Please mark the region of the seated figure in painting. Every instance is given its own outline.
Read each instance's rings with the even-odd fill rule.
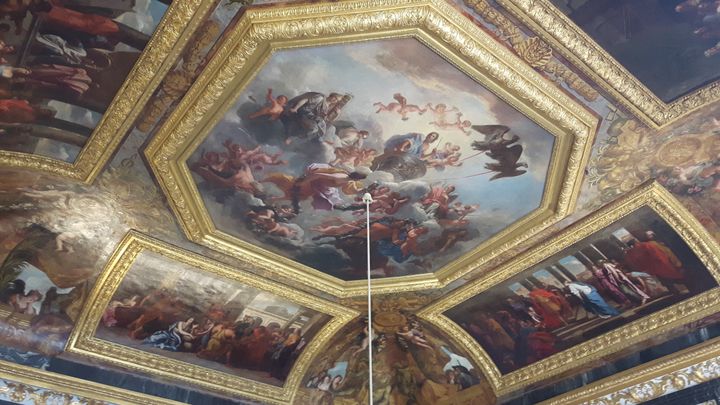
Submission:
[[[275,351],[271,357],[270,375],[283,381],[286,378],[292,365],[294,360],[298,354],[294,352],[301,342],[302,334],[301,329],[295,327],[288,335],[282,343],[282,346]]]
[[[408,154],[424,160],[431,158],[433,151],[432,146],[438,139],[440,135],[436,132],[431,132],[426,135],[418,133],[410,133],[402,135],[395,135],[391,137],[385,142],[384,149],[385,153]]]
[[[148,344],[164,350],[175,351],[181,351],[183,346],[183,342],[190,341],[194,338],[191,332],[194,320],[193,318],[189,318],[186,320],[173,323],[166,331],[157,331],[143,341],[144,344]]]
[[[458,195],[455,193],[456,187],[453,185],[444,185],[440,184],[431,186],[430,192],[421,200],[421,204],[426,213],[436,218],[441,219],[447,218],[450,211],[450,204],[457,199]]]
[[[629,307],[631,304],[630,300],[624,292],[620,288],[620,282],[615,278],[613,274],[608,272],[608,270],[598,265],[592,265],[590,269],[598,284],[601,289],[601,291],[622,307]]]
[[[323,136],[328,128],[328,124],[332,123],[338,116],[342,108],[350,100],[350,96],[344,96],[338,93],[331,93],[327,96],[318,92],[308,92],[288,100],[284,110],[280,118],[285,128],[286,136],[288,144],[292,142],[292,138],[296,137],[304,139],[317,139]]]

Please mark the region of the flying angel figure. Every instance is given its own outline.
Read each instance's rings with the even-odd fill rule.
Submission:
[[[410,113],[416,112],[420,115],[424,114],[427,110],[422,108],[417,105],[413,104],[408,104],[406,98],[400,93],[395,93],[392,98],[398,102],[391,102],[386,105],[381,102],[377,102],[373,104],[377,109],[376,113],[379,113],[383,111],[391,112],[395,112],[400,115],[402,120],[405,121],[409,119],[407,116]]]
[[[524,174],[528,170],[520,170],[521,167],[527,168],[529,164],[522,162],[518,163],[523,151],[523,146],[518,144],[512,145],[520,139],[519,135],[514,134],[508,139],[504,136],[510,131],[509,127],[502,125],[473,125],[472,129],[484,135],[485,139],[481,141],[475,141],[471,144],[474,150],[487,152],[484,154],[497,162],[485,164],[485,168],[496,173],[490,180],[490,181],[506,177],[515,177]]]

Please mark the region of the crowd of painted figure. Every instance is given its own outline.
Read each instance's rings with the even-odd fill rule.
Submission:
[[[68,0],[19,0],[0,2],[0,18],[6,18],[14,22],[15,30],[5,23],[0,24],[0,123],[2,131],[10,133],[31,132],[35,135],[60,140],[71,140],[76,138],[62,136],[61,130],[87,136],[93,130],[73,122],[54,118],[56,111],[47,103],[54,100],[102,114],[107,108],[148,41],[148,36],[113,19],[123,13],[132,11],[133,1],[98,0],[88,7],[87,2]],[[28,124],[50,127],[54,130],[28,129]],[[117,44],[128,45],[127,50],[116,51]]]
[[[264,131],[246,130],[252,140],[236,143],[229,139],[224,141],[222,150],[203,151],[198,159],[190,163],[189,168],[204,180],[204,185],[223,201],[228,194],[243,192],[252,195],[254,203],[246,211],[245,216],[250,230],[286,247],[287,242],[334,246],[346,254],[357,271],[365,271],[365,221],[352,219],[343,213],[363,214],[366,209],[361,197],[368,192],[375,202],[371,203],[373,244],[371,266],[380,274],[391,275],[394,265],[407,262],[426,268],[431,267],[427,256],[432,253],[442,253],[470,237],[468,215],[477,210],[479,205],[460,202],[454,185],[441,181],[428,185],[423,179],[428,170],[443,171],[462,166],[461,147],[451,142],[442,142],[439,132],[400,134],[381,139],[381,134],[355,127],[352,122],[337,119],[352,96],[335,93],[306,92],[290,99],[284,95],[274,96],[270,88],[265,106],[242,118],[247,125],[269,125],[278,120],[284,131],[284,141],[274,146],[282,152],[268,153]],[[494,162],[485,164],[486,171],[468,177],[492,173],[490,181],[523,175],[528,164],[519,161],[524,150],[519,137],[502,125],[475,125],[471,128],[482,136],[471,144],[476,156],[485,155]],[[396,114],[402,121],[429,111],[435,116],[431,124],[444,131],[460,130],[464,133],[470,122],[460,120],[461,112],[442,104],[420,107],[410,103],[398,92],[390,104],[374,103],[378,114]],[[386,182],[365,182],[368,175],[378,171],[393,175],[392,183],[398,188],[410,179],[425,184],[426,195],[417,201],[392,189]],[[302,148],[317,151],[331,149],[334,153],[306,162],[304,168],[287,169],[292,153],[284,153],[291,145],[306,142]],[[430,222],[436,222],[442,232],[429,243],[418,244],[430,230],[419,221],[393,216],[407,205],[425,212]],[[304,230],[300,225],[304,201],[309,202],[312,210],[335,211],[319,224]],[[448,122],[446,114],[457,112],[456,125]],[[258,174],[271,167],[279,168],[259,179]],[[373,144],[384,144],[381,151],[367,147]],[[315,233],[307,239],[305,233]],[[282,195],[268,195],[279,191]],[[276,126],[271,132],[281,130]]]
[[[111,302],[103,315],[102,322],[106,327],[121,327],[127,329],[132,339],[139,340],[144,344],[168,351],[194,353],[200,358],[221,363],[234,368],[267,372],[273,377],[283,381],[307,343],[301,328],[284,326],[274,321],[263,327],[263,318],[246,316],[242,319],[233,320],[220,304],[213,304],[206,313],[199,317],[186,318],[181,315],[193,312],[166,290],[158,290],[141,299],[137,296]]]
[[[606,319],[619,316],[624,312],[644,305],[648,302],[667,295],[679,295],[697,292],[681,262],[672,250],[656,239],[653,231],[647,231],[645,241],[630,240],[622,260],[598,260],[588,267],[593,277],[585,282],[567,279],[562,287],[539,282],[526,294],[517,294],[507,299],[501,309],[473,311],[468,320],[461,323],[462,327],[480,343],[502,371],[508,372],[552,355],[568,345],[557,335],[564,330],[577,326],[583,330],[582,325],[592,326],[595,319]],[[579,316],[580,308],[584,309],[586,316]]]

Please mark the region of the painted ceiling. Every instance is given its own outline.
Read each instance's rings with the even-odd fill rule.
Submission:
[[[362,0],[303,2],[212,0],[27,0],[0,3],[0,398],[15,403],[368,404],[370,375],[375,404],[428,404],[637,403],[700,387],[719,376],[720,335],[720,81],[720,3],[709,0],[580,1],[576,0]],[[372,274],[372,325],[368,321],[366,266]]]

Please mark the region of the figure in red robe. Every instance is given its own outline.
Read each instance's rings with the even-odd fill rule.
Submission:
[[[676,295],[680,293],[675,284],[684,284],[684,276],[682,270],[682,264],[676,256],[666,247],[660,247],[659,243],[654,241],[640,242],[632,240],[627,244],[631,247],[625,254],[624,261],[627,266],[635,271],[648,273],[658,278],[663,285]]]
[[[0,99],[0,122],[7,123],[35,123],[39,120],[43,119],[50,118],[54,115],[54,111],[44,108],[33,106],[27,100],[13,99]]]
[[[561,315],[563,308],[563,302],[553,293],[545,289],[539,288],[534,288],[529,295],[533,302],[533,307],[538,314],[540,314],[543,319],[542,323],[546,329],[553,330],[568,324]]]
[[[103,16],[94,14],[84,13],[63,7],[57,0],[49,0],[34,7],[34,11],[42,13],[45,22],[55,27],[79,32],[94,36],[102,36],[111,37],[119,33],[120,29],[118,24],[110,18]]]

